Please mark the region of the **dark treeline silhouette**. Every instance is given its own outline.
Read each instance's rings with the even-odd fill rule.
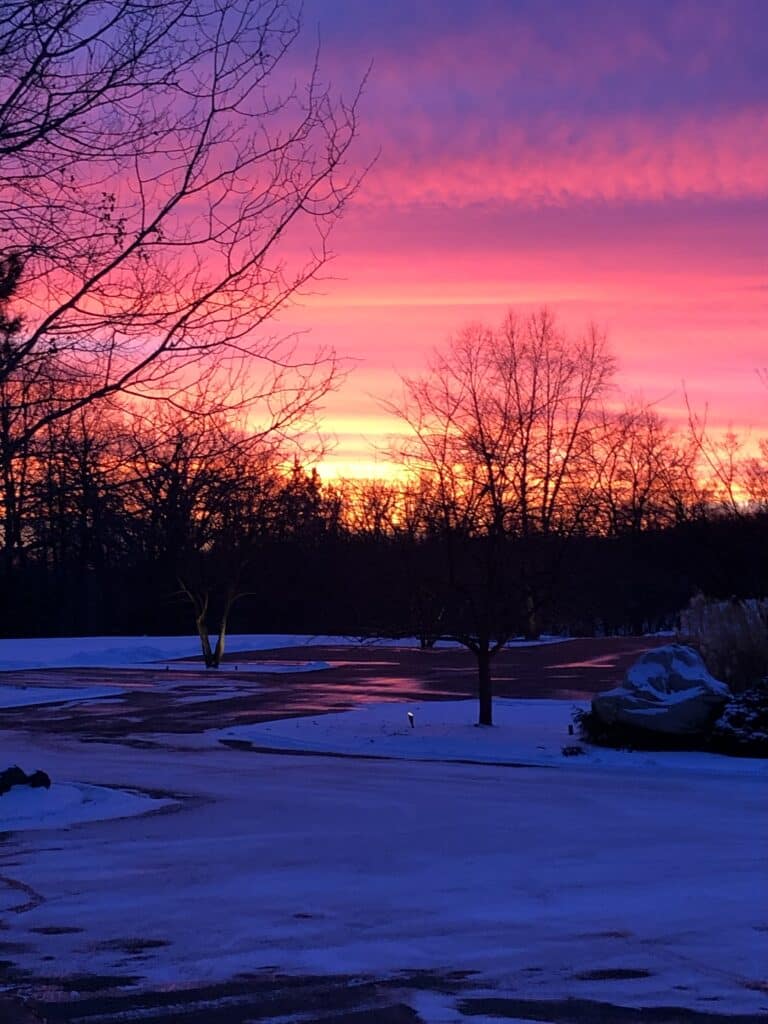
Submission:
[[[418,635],[426,647],[437,637],[470,634],[482,600],[492,636],[531,635],[531,594],[536,596],[536,632],[565,631],[580,634],[638,632],[672,626],[677,611],[698,591],[717,597],[763,594],[768,573],[768,509],[762,500],[746,500],[737,508],[691,481],[690,492],[671,495],[666,484],[639,509],[636,490],[597,486],[564,545],[564,524],[553,530],[493,536],[489,576],[487,536],[467,522],[447,522],[436,505],[429,478],[400,484],[354,481],[323,484],[313,471],[287,464],[282,452],[214,417],[197,417],[160,406],[139,412],[94,405],[41,432],[3,465],[0,563],[2,635],[189,633],[194,627],[194,598],[205,602],[213,633],[228,605],[230,631]]]

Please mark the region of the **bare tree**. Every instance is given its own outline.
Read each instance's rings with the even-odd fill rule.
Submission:
[[[703,497],[697,477],[698,452],[690,437],[675,432],[652,407],[634,401],[619,412],[605,411],[601,443],[594,448],[594,475],[590,483],[595,493],[593,530],[614,535],[628,532],[637,534],[648,528],[662,528],[687,519],[696,514],[703,506]]]
[[[441,556],[432,559],[432,566],[445,565],[446,632],[474,652],[478,665],[479,723],[492,724],[491,660],[515,633],[523,615],[530,630],[537,631],[537,576],[541,553],[552,538],[565,538],[579,528],[593,493],[585,483],[591,473],[595,435],[601,428],[599,405],[609,386],[614,365],[601,334],[592,327],[580,339],[565,336],[546,309],[525,319],[510,314],[499,329],[471,325],[433,358],[428,376],[405,380],[405,398],[398,411],[411,429],[411,436],[399,454],[422,483],[422,494],[428,498],[431,535],[441,537]]]
[[[175,581],[179,594],[191,603],[206,667],[217,668],[223,655],[228,619],[235,604],[249,592],[243,578],[254,555],[254,538],[271,529],[284,480],[280,473],[281,455],[274,440],[237,429],[224,414],[206,412],[216,399],[204,392],[198,396],[198,405],[184,411],[164,404],[147,406],[134,412],[125,451],[126,504],[133,513],[138,531],[136,545],[144,545],[144,556],[159,566],[163,578]],[[217,636],[213,646],[209,636]]]
[[[743,465],[742,480],[745,495],[752,509],[756,511],[768,511],[768,439],[762,438],[758,443],[759,454],[746,459]]]
[[[328,389],[337,367],[332,351],[303,356],[295,343],[264,333],[263,326],[328,260],[327,233],[356,188],[358,177],[345,166],[357,130],[359,93],[347,104],[322,81],[317,60],[299,85],[291,63],[300,20],[287,0],[6,0],[0,25],[0,258],[12,277],[23,324],[7,338],[0,360],[0,382],[44,369],[49,380],[67,380],[70,397],[29,417],[19,440],[86,403],[121,391],[174,397],[211,362],[249,361],[250,400],[261,400],[265,431],[293,421]]]
[[[742,483],[746,496],[754,510],[763,511],[768,511],[768,437],[763,436],[758,442],[758,453],[746,459],[742,468]],[[761,383],[768,389],[768,369],[764,368],[757,371]]]
[[[702,414],[694,410],[686,392],[685,399],[688,416],[688,427],[690,444],[697,455],[697,473],[710,510],[738,516],[744,509],[744,496],[743,489],[745,461],[743,446],[743,439],[730,429],[720,434],[713,433],[708,424],[708,409],[706,405]]]

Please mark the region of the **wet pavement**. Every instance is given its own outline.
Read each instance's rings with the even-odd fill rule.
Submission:
[[[173,669],[58,669],[2,673],[1,681],[7,685],[87,687],[112,683],[122,691],[113,698],[45,706],[31,714],[29,707],[0,710],[0,728],[23,727],[26,731],[64,734],[86,740],[128,741],[138,746],[143,735],[198,732],[300,715],[339,711],[367,702],[469,698],[476,694],[476,663],[470,651],[452,648],[422,650],[361,644],[357,646],[287,648],[273,651],[240,652],[227,657],[219,670]],[[493,667],[495,695],[502,697],[583,700],[618,683],[627,667],[646,649],[669,641],[662,638],[575,639],[559,643],[506,648],[496,656]],[[326,670],[286,672],[292,662],[300,665],[310,660],[330,663]],[[274,662],[276,674],[264,668]]]

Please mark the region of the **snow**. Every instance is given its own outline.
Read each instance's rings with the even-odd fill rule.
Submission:
[[[82,687],[12,686],[0,683],[0,708],[12,708],[26,706],[99,699],[119,695],[122,691],[120,687],[115,686],[93,687]]]
[[[468,1019],[474,1024],[532,1024],[532,1018],[511,1017],[506,1014],[502,1016],[490,1016],[480,1015],[473,1012],[470,1018],[461,1013],[455,1005],[455,998],[438,992],[426,991],[416,991],[409,996],[408,1005],[418,1014],[420,1021],[424,1024],[467,1024]]]
[[[676,701],[684,702],[690,698],[690,688],[683,688],[677,691],[669,689],[675,675],[689,681],[692,687],[699,687],[704,691],[724,697],[730,696],[730,690],[727,684],[714,678],[707,670],[699,655],[691,649],[675,644],[649,651],[632,665],[627,672],[624,686],[618,689],[628,688],[642,691],[644,695],[652,699],[663,700],[668,703]]]
[[[99,786],[73,783],[53,783],[49,789],[17,786],[0,796],[0,832],[20,830],[60,829],[87,822],[128,817],[171,805],[173,800],[152,798],[142,794]]]
[[[573,701],[495,700],[493,728],[477,727],[475,700],[366,704],[354,710],[195,733],[84,742],[53,728],[0,732],[4,763],[46,770],[55,782],[50,790],[14,790],[0,798],[0,829],[3,833],[0,902],[12,964],[54,990],[56,977],[76,974],[139,975],[138,989],[201,985],[255,972],[388,975],[401,971],[468,972],[459,994],[407,987],[397,996],[430,1024],[467,1020],[456,1007],[461,998],[485,995],[547,1000],[581,998],[637,1007],[669,1006],[730,1014],[764,1012],[768,890],[764,845],[768,762],[689,752],[622,752],[591,747],[569,732]],[[205,693],[191,691],[180,699],[205,699],[233,681],[210,682],[201,672]],[[94,638],[91,653],[145,646]],[[183,682],[171,671],[140,685],[172,689]],[[139,958],[124,952],[129,938],[149,942]],[[565,757],[561,748],[582,745],[585,754]]]
[[[158,663],[200,656],[200,640],[195,634],[190,636],[41,638],[0,640],[0,670],[5,671],[51,668],[91,667],[104,668],[157,667]],[[226,649],[229,654],[240,651],[276,649],[297,646],[314,646],[337,641],[341,638],[295,635],[240,634],[227,637]],[[197,660],[195,667],[200,670],[202,664]]]
[[[663,772],[681,771],[732,776],[756,775],[768,778],[768,760],[734,758],[698,752],[620,751],[590,745],[567,733],[574,708],[588,708],[584,701],[495,699],[494,704],[494,727],[477,727],[477,700],[368,704],[340,713],[287,719],[209,731],[201,738],[201,742],[243,741],[259,748],[401,759],[543,766],[562,766],[571,769],[599,767]],[[584,754],[567,756],[561,749],[580,745]],[[414,716],[414,728],[409,725],[408,712]]]
[[[49,668],[76,668],[92,667],[105,668],[156,667],[161,663],[200,656],[200,641],[196,635],[188,636],[40,638],[16,639],[0,639],[0,671],[10,671]],[[298,634],[234,634],[226,638],[226,650],[228,654],[246,651],[275,650],[294,647],[343,646],[418,647],[418,640],[414,637],[397,639]],[[545,637],[538,641],[515,641],[513,646],[535,646],[544,643],[559,643],[568,638]],[[438,642],[437,647],[457,647],[456,642]],[[199,660],[194,667],[201,668]]]
[[[768,898],[764,853],[756,839],[765,828],[764,778],[752,774],[662,770],[644,773],[605,764],[523,770],[497,765],[284,756],[215,747],[185,751],[91,744],[86,757],[77,743],[45,741],[44,759],[35,739],[4,734],[0,742],[25,764],[42,764],[56,776],[79,771],[127,786],[148,787],[159,777],[167,788],[187,794],[174,813],[83,825],[41,845],[17,832],[5,842],[6,875],[40,895],[37,905],[8,918],[6,938],[23,948],[12,956],[17,966],[49,980],[59,973],[140,974],[142,987],[199,985],[265,969],[291,973],[388,973],[400,971],[473,971],[460,995],[489,992],[533,999],[578,997],[634,1006],[675,1006],[757,1013],[768,1001],[757,987],[765,965],[765,908]],[[425,1010],[425,1020],[460,1020],[447,997],[406,992],[401,998]],[[126,935],[163,943],[132,960],[115,947]],[[590,971],[648,971],[647,977],[590,980]],[[7,903],[22,899],[0,883],[0,897]]]

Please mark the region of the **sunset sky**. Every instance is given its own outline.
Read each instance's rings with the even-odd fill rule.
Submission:
[[[346,92],[373,63],[363,102],[359,160],[381,153],[332,240],[338,255],[319,293],[281,314],[281,329],[310,329],[313,342],[332,345],[356,366],[344,386],[326,405],[325,425],[338,441],[331,460],[341,472],[370,472],[371,443],[381,442],[394,425],[377,403],[397,392],[398,374],[422,371],[430,350],[470,321],[499,322],[510,305],[521,311],[547,304],[575,331],[592,319],[606,329],[619,363],[621,388],[654,401],[673,417],[681,415],[683,383],[697,409],[709,404],[711,423],[759,432],[768,421],[768,393],[756,375],[768,362],[768,28],[765,0],[475,0],[394,0],[376,5],[352,0],[306,0],[304,54],[320,35],[323,71]]]

